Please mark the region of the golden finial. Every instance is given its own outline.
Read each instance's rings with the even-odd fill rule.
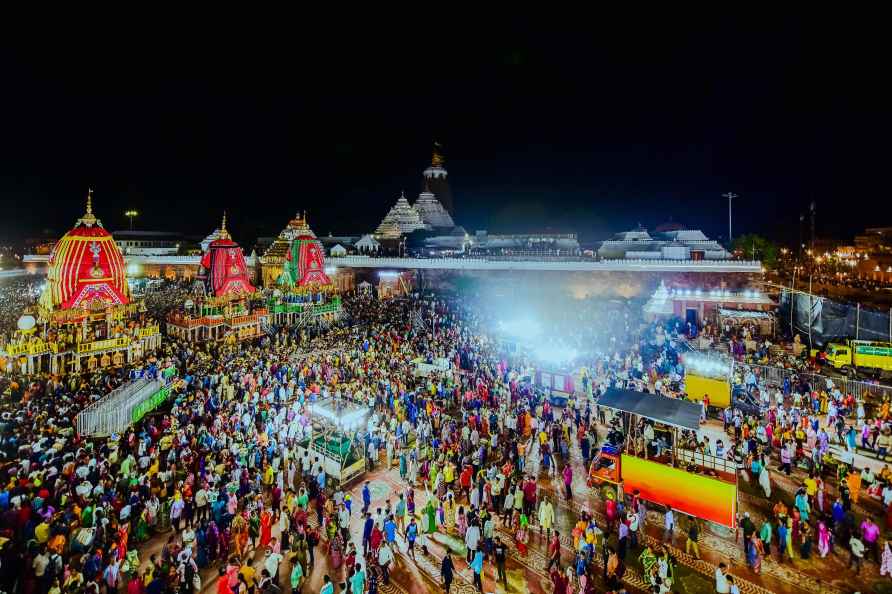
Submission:
[[[101,226],[101,222],[96,218],[92,211],[92,196],[93,192],[92,188],[88,188],[88,192],[86,206],[86,213],[78,220],[78,224],[82,224],[86,226],[90,226],[97,225]]]
[[[219,235],[220,238],[230,239],[230,236],[226,228],[226,212],[224,209]]]
[[[431,163],[433,167],[442,167],[444,163],[444,159],[440,151],[441,151],[442,146],[439,142],[434,142],[434,146]]]

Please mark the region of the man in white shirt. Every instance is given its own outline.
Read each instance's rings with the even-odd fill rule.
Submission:
[[[38,580],[38,582],[42,582],[49,563],[49,557],[44,546],[40,553],[32,560],[32,566],[35,576]]]
[[[394,557],[389,545],[385,540],[380,546],[378,550],[378,563],[382,570],[384,584],[389,584],[389,568],[393,561]]]
[[[478,547],[480,538],[480,528],[475,520],[467,529],[465,536],[465,540],[468,550],[467,554],[468,556],[467,561],[470,563],[473,559]]]
[[[269,574],[274,583],[278,583],[278,571],[279,565],[283,558],[283,556],[279,553],[274,552],[271,548],[266,548],[266,556],[264,560],[264,567]]]
[[[207,492],[202,485],[194,496],[194,500],[196,511],[196,519],[198,523],[207,518],[208,506]]]
[[[727,570],[726,564],[722,562],[718,566],[715,571],[715,591],[719,594],[729,594],[730,588],[726,574]]]
[[[892,501],[892,485],[888,484],[883,488],[882,495],[883,503],[885,507],[888,507]]]
[[[674,536],[674,515],[673,511],[670,506],[666,511],[664,517],[664,541],[672,545]]]

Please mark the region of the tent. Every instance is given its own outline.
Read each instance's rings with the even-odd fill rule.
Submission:
[[[661,423],[679,428],[695,431],[699,429],[699,421],[701,409],[701,405],[693,402],[646,393],[628,390],[609,388],[598,400],[598,405],[624,412],[628,412]]]

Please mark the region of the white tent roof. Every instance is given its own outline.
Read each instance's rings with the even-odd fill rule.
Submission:
[[[380,243],[370,234],[365,234],[360,240],[356,242],[355,247],[358,249],[366,248],[367,249],[374,249],[380,247]]]

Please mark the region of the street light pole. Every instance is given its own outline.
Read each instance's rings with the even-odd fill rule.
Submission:
[[[729,236],[729,248],[732,241],[732,200],[740,196],[732,192],[728,192],[721,195],[728,198],[728,220]]]
[[[134,230],[133,229],[133,220],[139,213],[135,210],[129,210],[124,213],[126,217],[128,217],[130,221],[130,231]]]

